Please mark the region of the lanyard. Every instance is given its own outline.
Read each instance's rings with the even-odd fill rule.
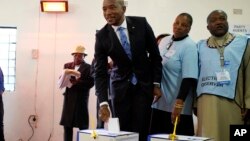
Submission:
[[[227,39],[226,37],[223,41],[222,47],[221,45],[220,47],[214,38],[213,40],[214,44],[215,44],[218,51],[220,55],[220,64],[223,69],[224,67],[224,53],[225,47],[224,43],[225,43]]]
[[[174,41],[173,40],[168,44],[167,49],[168,50],[169,50],[173,44]]]
[[[220,64],[223,69],[224,67],[224,53],[225,47],[223,46],[221,47],[217,47],[217,49],[220,55]]]

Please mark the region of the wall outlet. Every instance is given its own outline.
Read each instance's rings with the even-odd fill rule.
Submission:
[[[39,55],[39,50],[37,49],[32,49],[32,59],[38,59]]]
[[[29,118],[29,124],[33,127],[37,128],[38,116],[36,115],[30,115]]]

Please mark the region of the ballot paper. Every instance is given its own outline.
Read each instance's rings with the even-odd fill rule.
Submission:
[[[108,122],[108,131],[111,133],[119,133],[120,131],[119,118],[110,118]]]
[[[72,87],[72,83],[70,81],[71,76],[76,76],[74,77],[79,78],[81,74],[80,72],[73,69],[64,69],[62,72],[62,73],[59,78],[58,83],[60,89],[64,88],[65,87],[71,88]]]

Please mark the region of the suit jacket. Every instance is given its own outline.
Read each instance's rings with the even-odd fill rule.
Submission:
[[[129,59],[124,50],[114,30],[111,25],[107,24],[96,34],[95,53],[96,64],[95,65],[95,81],[96,93],[100,102],[108,101],[107,91],[108,87],[107,83],[109,78],[107,73],[107,69],[108,56],[112,59],[113,63],[113,67],[110,75],[111,93],[111,97],[113,97],[118,93],[120,94],[125,93],[129,85],[129,83],[132,73],[135,73],[137,79],[139,84],[144,89],[146,94],[152,95],[153,89],[153,82],[161,83],[162,69],[161,58],[154,34],[152,29],[144,17],[126,17],[128,31],[131,49],[132,56],[132,60]]]
[[[70,88],[66,88],[64,95],[63,111],[62,112],[61,120],[60,124],[69,127],[77,127],[83,129],[87,129],[89,126],[89,119],[88,108],[89,94],[90,88],[92,88],[94,84],[94,82],[93,78],[90,73],[90,65],[84,62],[82,62],[78,70],[81,74],[80,80],[74,85]],[[64,65],[64,69],[74,69],[74,65],[73,62],[69,62],[71,63],[67,63]]]

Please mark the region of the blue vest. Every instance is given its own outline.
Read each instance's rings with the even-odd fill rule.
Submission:
[[[220,56],[219,52],[217,48],[209,48],[207,44],[207,40],[202,40],[198,42],[199,64],[199,76],[197,90],[197,95],[199,96],[203,93],[204,93],[225,97],[230,99],[234,99],[235,96],[236,82],[238,75],[238,70],[240,66],[244,52],[245,52],[247,42],[247,38],[246,36],[238,35],[234,35],[236,36],[230,44],[225,47],[224,54],[225,66],[225,70],[229,72],[231,81],[227,84],[218,83],[216,73],[222,71],[222,68],[220,62]]]
[[[174,41],[168,51],[167,49],[172,41],[172,36],[169,36],[162,39],[159,45],[159,48],[162,59],[162,64],[163,66],[162,71],[161,90],[163,94],[161,98],[157,102],[152,105],[152,107],[157,109],[169,112],[172,112],[175,102],[176,98],[178,95],[180,89],[181,83],[183,78],[193,78],[197,79],[198,77],[198,56],[196,44],[190,37],[186,37],[185,39],[178,41]],[[185,104],[184,106],[181,114],[190,115],[192,114],[193,94],[194,96],[193,91],[190,91],[184,103]],[[170,51],[172,51],[171,50],[175,52],[172,56],[167,56],[166,53]]]

